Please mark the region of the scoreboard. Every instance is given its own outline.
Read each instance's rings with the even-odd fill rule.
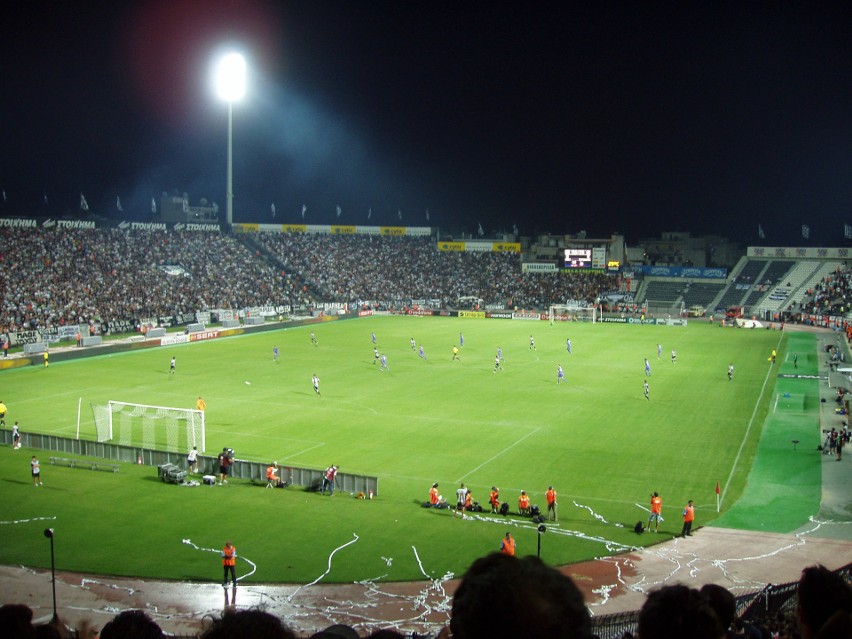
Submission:
[[[592,267],[592,249],[565,249],[565,268],[581,268],[588,269]]]

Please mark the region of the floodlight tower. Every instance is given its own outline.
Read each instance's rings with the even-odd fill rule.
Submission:
[[[228,103],[227,164],[226,203],[226,225],[231,226],[233,222],[233,161],[232,142],[233,132],[232,119],[233,103],[239,100],[244,96],[246,87],[246,63],[244,57],[238,53],[227,53],[218,60],[215,71],[215,83],[217,92],[220,98]]]

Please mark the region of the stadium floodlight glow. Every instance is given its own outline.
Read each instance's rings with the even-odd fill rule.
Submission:
[[[218,60],[215,70],[215,84],[218,96],[228,104],[227,178],[226,185],[226,222],[229,227],[233,221],[233,156],[232,149],[233,129],[232,122],[233,102],[240,100],[244,96],[246,88],[246,63],[244,57],[238,53],[229,53],[224,55]]]

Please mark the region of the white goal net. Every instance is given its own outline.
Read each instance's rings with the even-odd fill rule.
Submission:
[[[667,317],[665,316],[680,317],[685,315],[685,303],[681,300],[660,300],[646,299],[641,306],[643,310],[648,316],[659,317]]]
[[[598,308],[594,306],[564,305],[551,305],[549,309],[549,319],[552,326],[555,321],[582,321],[596,323],[598,316]]]
[[[92,409],[97,431],[97,440],[101,442],[106,441],[129,446],[137,446],[151,450],[161,450],[175,452],[185,452],[195,446],[202,453],[205,449],[205,419],[204,412],[199,410],[146,405],[115,401],[110,401],[105,405],[92,405]]]

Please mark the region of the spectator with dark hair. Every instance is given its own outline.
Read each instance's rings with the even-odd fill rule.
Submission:
[[[259,639],[296,639],[295,633],[291,630],[277,617],[269,613],[255,609],[250,610],[228,611],[220,618],[216,620],[200,635],[200,639],[240,639],[244,638]]]
[[[160,627],[142,610],[127,610],[120,613],[104,626],[100,634],[100,639],[162,639],[164,634]]]
[[[6,604],[0,607],[0,635],[9,639],[34,639],[35,635],[35,631],[32,624],[33,612],[28,606],[21,604]]]
[[[640,611],[638,621],[638,633],[641,639],[720,639],[725,636],[725,630],[719,618],[704,595],[697,590],[681,585],[668,585],[652,591],[648,596]]]
[[[515,639],[536,638],[563,639],[588,639],[591,635],[590,614],[583,601],[583,595],[571,579],[561,572],[546,565],[538,558],[530,556],[519,558],[495,553],[476,560],[466,572],[453,598],[450,628],[453,639],[469,639],[481,637],[511,637]]]
[[[369,636],[368,634],[367,639],[404,639],[405,635],[395,630],[389,629],[380,629],[373,631]]]
[[[65,631],[61,632],[57,625],[51,624],[41,624],[34,627],[35,639],[63,639],[66,635]]]
[[[355,629],[348,625],[342,624],[334,624],[310,636],[310,639],[359,639],[359,635]]]
[[[797,612],[803,639],[815,639],[823,637],[852,637],[852,587],[843,577],[821,565],[816,565],[804,569],[800,578],[797,595]]]
[[[755,625],[737,617],[736,598],[727,588],[714,584],[706,584],[700,588],[700,592],[706,599],[717,615],[729,638],[740,637],[747,639],[763,639],[764,633]]]
[[[721,586],[714,584],[706,584],[701,587],[700,591],[716,614],[726,632],[729,632],[737,616],[736,611],[736,598],[729,590]]]

